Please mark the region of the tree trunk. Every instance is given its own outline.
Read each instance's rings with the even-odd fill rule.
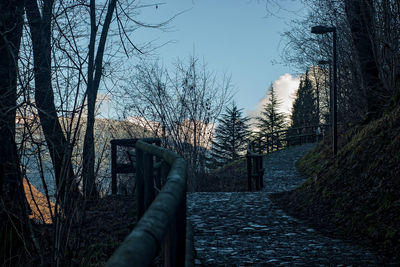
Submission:
[[[24,251],[24,244],[29,243],[27,237],[29,236],[26,229],[27,217],[27,205],[23,189],[22,178],[20,170],[20,165],[15,140],[15,126],[17,90],[17,63],[23,24],[23,4],[19,1],[1,1],[0,4],[0,102],[0,140],[1,144],[0,155],[0,236],[1,243],[0,248],[0,261],[6,262],[10,266],[18,263],[20,252]]]
[[[25,0],[25,6],[31,34],[33,50],[35,86],[35,100],[41,124],[52,162],[54,167],[58,197],[63,205],[66,205],[66,201],[73,200],[80,197],[79,189],[75,180],[71,159],[71,148],[65,137],[58,119],[56,108],[54,102],[54,95],[51,80],[51,25],[53,0],[45,0],[43,6],[41,14],[36,0]]]
[[[83,151],[83,164],[82,169],[84,192],[85,197],[95,198],[99,196],[96,188],[94,167],[95,159],[94,134],[94,130],[95,114],[94,114],[97,95],[102,74],[102,64],[105,46],[109,29],[116,4],[116,0],[110,1],[105,19],[103,25],[98,47],[95,58],[95,43],[97,31],[95,11],[96,13],[95,0],[90,0],[90,18],[91,31],[89,45],[88,79],[87,94],[87,123],[86,127]]]
[[[373,27],[374,15],[373,0],[346,0],[345,3],[346,14],[350,27],[353,41],[359,60],[362,78],[364,85],[367,103],[367,121],[378,118],[382,113],[384,108],[387,104],[386,94],[383,91],[384,86],[379,77],[379,71],[377,63],[374,57],[375,51],[373,44]]]

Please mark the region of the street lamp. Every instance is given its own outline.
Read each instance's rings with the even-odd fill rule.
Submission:
[[[333,92],[332,110],[333,112],[332,117],[333,123],[332,121],[333,127],[333,153],[335,157],[337,154],[337,55],[336,46],[337,34],[336,27],[332,26],[333,27],[319,25],[317,26],[313,26],[311,29],[311,33],[316,34],[324,34],[332,32],[333,34]]]

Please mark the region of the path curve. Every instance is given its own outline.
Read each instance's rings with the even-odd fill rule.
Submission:
[[[295,163],[300,156],[310,149],[311,145],[290,148],[269,154],[264,159],[264,164],[266,171],[264,177],[264,190],[257,192],[202,192],[188,193],[188,218],[194,226],[194,240],[196,252],[195,266],[327,266],[347,266],[351,265],[372,266],[380,266],[380,259],[378,255],[363,248],[335,239],[324,236],[315,230],[306,226],[303,222],[287,215],[270,200],[270,194],[293,189],[305,181],[296,171]]]

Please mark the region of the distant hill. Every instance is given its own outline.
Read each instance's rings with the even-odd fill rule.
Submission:
[[[124,138],[139,138],[152,136],[150,132],[144,128],[131,122],[108,119],[96,119],[95,124],[95,134],[96,166],[98,175],[98,179],[103,191],[106,190],[109,184],[111,169],[111,149],[110,140]],[[26,150],[22,157],[22,162],[26,168],[26,177],[40,192],[44,193],[42,182],[40,176],[40,170],[37,157],[38,148],[37,144],[44,144],[44,137],[38,124],[33,122],[31,128],[36,129],[33,133],[34,143],[29,139],[25,140],[25,144],[24,149]],[[50,195],[53,196],[55,192],[55,185],[54,176],[52,168],[51,160],[46,147],[41,145],[41,157],[44,176],[49,188]],[[79,174],[80,167],[82,163],[82,155],[83,143],[86,125],[85,119],[87,118],[83,117],[78,130],[78,136],[74,147],[73,156],[73,162],[75,171]],[[19,124],[17,128],[17,140],[23,140],[20,136],[24,131],[23,124]],[[70,122],[70,118],[60,118],[60,121],[64,128],[68,128]],[[34,121],[31,117],[26,120]]]

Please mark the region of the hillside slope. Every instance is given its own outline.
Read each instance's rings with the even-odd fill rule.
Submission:
[[[400,108],[399,108],[377,120],[363,126],[359,126],[344,134],[339,142],[339,151],[335,161],[332,157],[332,152],[329,139],[314,148],[301,159],[297,163],[298,170],[309,178],[302,186],[292,191],[275,196],[276,202],[293,215],[308,221],[321,230],[333,235],[363,242],[367,245],[371,245],[393,258],[389,261],[399,262],[400,248]]]

